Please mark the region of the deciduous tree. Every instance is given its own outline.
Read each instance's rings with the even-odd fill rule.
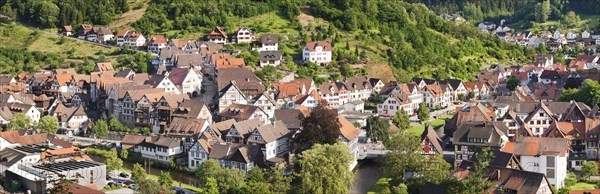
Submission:
[[[585,161],[584,163],[583,161],[583,166],[580,173],[583,178],[587,180],[592,176],[597,176],[598,174],[598,167],[595,161]]]
[[[54,134],[58,131],[59,127],[59,124],[57,118],[52,116],[47,115],[42,117],[41,117],[39,122],[36,124],[37,128],[41,129],[42,133],[43,132]]]
[[[570,28],[577,27],[579,24],[581,20],[579,16],[573,11],[570,11],[564,16],[563,23],[566,25]]]
[[[425,102],[421,102],[417,110],[417,116],[419,120],[420,123],[423,123],[430,119],[429,110]]]
[[[211,177],[209,177],[204,185],[202,189],[203,189],[203,194],[219,194],[219,189],[217,183],[215,179]]]
[[[127,159],[128,157],[128,149],[124,148],[122,148],[120,153],[120,157],[123,159]]]
[[[388,134],[388,130],[390,127],[389,122],[379,117],[376,117],[372,116],[368,118],[367,119],[367,124],[366,128],[367,136],[372,141],[374,142],[379,141],[386,141],[387,139]]]
[[[170,172],[166,171],[168,172],[161,171],[159,176],[158,181],[162,188],[170,188],[173,184],[173,180],[170,174]]]
[[[142,166],[141,164],[137,163],[133,165],[135,166],[134,167],[132,171],[131,179],[136,182],[141,182],[139,181],[144,180],[147,178],[147,174],[145,170]]]
[[[95,136],[95,137],[99,138],[103,138],[107,137],[109,132],[108,125],[106,121],[102,119],[101,119],[94,123],[94,125],[91,130]]]
[[[516,87],[520,85],[520,80],[516,76],[512,76],[507,80],[506,84],[507,88],[511,91],[513,91],[517,88]]]
[[[21,113],[17,113],[16,115],[15,113],[7,126],[7,130],[10,131],[16,131],[22,129],[28,128],[33,125],[31,125],[31,119],[25,115]]]
[[[310,149],[306,150],[297,156],[296,161],[298,166],[298,170],[295,176],[297,184],[296,187],[296,191],[303,193],[348,193],[352,183],[353,174],[350,170],[349,165],[354,158],[353,157],[345,144],[341,143],[337,143],[332,145],[328,144],[316,144]]]
[[[401,110],[396,112],[392,119],[392,123],[402,130],[408,130],[406,129],[410,128],[410,118],[406,111],[402,108]]]
[[[321,101],[319,105],[314,108],[308,117],[304,118],[302,122],[303,130],[294,138],[293,143],[293,153],[299,153],[310,148],[316,144],[335,144],[338,140],[339,134],[339,130],[341,125],[337,117],[337,113],[333,110],[326,107],[327,102]]]

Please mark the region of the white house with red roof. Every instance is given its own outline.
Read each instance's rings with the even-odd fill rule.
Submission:
[[[309,42],[303,47],[302,52],[303,60],[308,62],[321,63],[330,63],[332,60],[332,47],[330,43],[325,41],[319,41],[315,42]]]
[[[132,47],[139,47],[143,46],[146,42],[146,40],[142,33],[126,30],[120,30],[117,34],[117,45],[119,46],[126,45]]]
[[[246,27],[240,27],[236,32],[236,33],[233,38],[237,43],[251,43],[254,39],[254,33],[251,31]]]
[[[154,53],[157,54],[159,53],[161,49],[166,47],[168,43],[166,38],[162,35],[152,35],[149,40],[147,44],[147,48],[148,52]]]

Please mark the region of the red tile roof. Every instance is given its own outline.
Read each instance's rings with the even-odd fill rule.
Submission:
[[[150,38],[151,41],[155,44],[167,44],[167,39],[162,35],[152,35]]]
[[[325,51],[332,51],[332,47],[330,43],[325,41],[320,41],[316,42],[308,42],[306,45],[306,49],[307,47],[308,51],[312,52],[316,51],[316,47],[321,46],[319,47],[323,47],[322,50]]]

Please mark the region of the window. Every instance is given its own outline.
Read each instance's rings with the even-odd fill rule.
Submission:
[[[551,156],[547,156],[546,162],[547,162],[546,166],[549,167],[555,167],[555,157]]]
[[[555,176],[555,170],[553,169],[548,169],[547,168],[546,173],[547,178],[554,178]]]
[[[539,116],[542,117],[545,115],[543,113],[539,113]]]

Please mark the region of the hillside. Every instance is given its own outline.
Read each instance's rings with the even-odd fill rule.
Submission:
[[[280,47],[287,62],[279,70],[293,71],[301,77],[309,77],[321,81],[362,74],[389,79],[395,78],[401,81],[408,81],[412,76],[444,78],[453,77],[466,80],[473,79],[475,73],[490,63],[515,63],[529,58],[521,48],[515,45],[502,43],[497,37],[483,34],[471,26],[444,21],[422,4],[407,3],[399,0],[373,0],[366,4],[361,0],[336,1],[332,0],[303,1],[299,0],[279,1],[227,0],[217,1],[163,0],[159,1],[137,0],[106,0],[107,7],[120,8],[108,11],[94,5],[83,5],[87,0],[58,7],[49,3],[30,0],[14,2],[0,0],[0,8],[20,20],[42,27],[50,27],[68,24],[75,25],[87,22],[114,27],[133,28],[146,34],[164,34],[171,38],[201,38],[215,26],[220,26],[230,33],[234,32],[239,26],[247,26],[257,33],[257,37],[266,33],[276,33],[281,37]],[[35,50],[59,53],[66,58],[80,59],[84,56],[93,58],[103,49],[83,45],[65,49],[61,49],[62,44],[71,44],[68,40],[60,45],[50,43],[55,40],[43,33],[38,40],[44,44],[36,44],[35,39],[26,38],[14,43]],[[300,48],[306,42],[324,40],[331,42],[334,47],[334,63],[326,67],[293,64],[300,58]],[[34,5],[35,9],[19,10],[26,5]],[[49,13],[49,17],[38,17],[40,13]],[[243,45],[231,47],[248,48]],[[80,5],[82,9],[71,9]],[[250,59],[251,54],[243,54]],[[18,37],[9,39],[20,40]]]
[[[55,68],[70,67],[78,69],[81,72],[88,72],[93,70],[94,62],[103,61],[109,61],[114,63],[118,67],[128,67],[141,72],[147,72],[150,56],[149,54],[136,51],[120,51],[119,49],[72,38],[67,38],[58,36],[52,32],[32,29],[16,23],[0,23],[0,41],[4,44],[0,44],[0,73],[16,74],[25,71],[34,71],[40,68]]]
[[[600,0],[571,0],[567,1],[557,0],[545,0],[543,1],[535,0],[437,0],[406,0],[409,2],[425,4],[439,14],[446,13],[459,13],[472,23],[478,23],[484,21],[500,22],[502,19],[506,20],[511,27],[518,30],[526,30],[535,31],[558,28],[565,29],[571,29],[575,31],[586,29],[593,31],[600,31]]]
[[[307,41],[324,40],[332,42],[334,46],[334,58],[337,63],[328,68],[309,71],[301,68],[288,68],[303,77],[315,77],[319,74],[332,74],[331,79],[339,78],[338,71],[341,76],[349,76],[362,73],[380,77],[390,77],[391,73],[401,81],[407,81],[413,76],[446,78],[453,77],[464,79],[472,79],[475,73],[490,63],[503,62],[514,62],[528,58],[522,49],[516,46],[503,43],[495,37],[479,33],[474,27],[451,23],[443,20],[425,6],[395,0],[391,1],[377,0],[364,4],[357,0],[343,2],[333,1],[311,1],[307,3],[298,0],[265,2],[224,0],[218,3],[208,2],[191,3],[184,0],[168,0],[164,1],[152,1],[144,17],[132,25],[138,30],[149,33],[166,34],[171,37],[186,38],[201,38],[215,26],[221,26],[230,33],[240,26],[247,26],[261,35],[267,33],[278,33],[282,38],[281,46],[287,59],[298,59],[301,46]],[[353,67],[363,67],[352,71]]]
[[[0,23],[0,31],[2,34],[0,40],[4,44],[0,44],[0,48],[25,48],[31,51],[38,51],[63,55],[66,60],[77,62],[78,60],[80,62],[85,59],[98,59],[99,55],[103,53],[106,54],[113,52],[114,48],[107,47],[80,40],[76,40],[72,38],[63,38],[47,32],[46,31],[34,30],[15,23],[7,24]]]

